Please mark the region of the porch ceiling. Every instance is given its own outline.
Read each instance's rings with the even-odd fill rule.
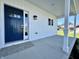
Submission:
[[[79,14],[79,0],[75,0],[75,3],[76,7],[75,7],[78,14]]]
[[[48,12],[54,15],[58,18],[63,17],[64,16],[65,4],[65,0],[26,0],[28,1],[39,7]],[[78,8],[79,4],[79,0],[75,0],[75,5],[74,4],[73,0],[71,0],[71,6],[70,11],[70,15],[74,15],[75,13],[75,6],[76,6],[77,13],[79,13],[79,6]]]

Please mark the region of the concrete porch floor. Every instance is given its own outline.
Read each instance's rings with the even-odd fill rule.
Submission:
[[[17,45],[5,48],[0,50],[0,59],[68,59],[70,54],[70,51],[67,55],[62,49],[63,43],[63,39],[64,37],[63,36],[59,36],[55,35],[55,36],[48,37],[38,40],[30,42],[28,42]],[[71,52],[72,46],[73,46],[75,42],[74,38],[69,38],[69,41],[70,45],[69,43],[70,50]]]

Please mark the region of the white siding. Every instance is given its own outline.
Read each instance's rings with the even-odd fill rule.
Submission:
[[[4,3],[9,5],[25,10],[23,11],[28,11],[29,13],[29,40],[35,40],[46,37],[56,35],[57,29],[57,21],[56,21],[54,16],[48,13],[34,5],[29,2],[28,2],[24,0],[4,0]],[[48,23],[48,18],[54,19],[54,25],[53,26],[49,26]],[[0,22],[0,28],[2,27],[2,29],[5,29],[3,28],[4,26],[4,19],[3,18],[5,17],[0,17],[3,19],[0,19],[1,24]],[[0,36],[0,40],[2,40],[4,41],[4,33],[3,35],[4,31],[2,30],[1,32],[1,28],[0,31],[2,34],[0,34],[1,38]],[[38,16],[38,20],[33,20],[33,15],[37,15]],[[0,11],[1,15],[0,16],[5,16],[2,14],[4,13]],[[35,34],[35,32],[38,32],[38,34]],[[0,9],[2,8],[3,9],[1,6]],[[0,42],[1,45],[1,41]],[[1,1],[2,0],[0,0],[0,1]]]

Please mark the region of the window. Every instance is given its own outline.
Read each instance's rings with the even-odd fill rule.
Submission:
[[[48,25],[52,25],[53,27],[53,19],[48,18]]]

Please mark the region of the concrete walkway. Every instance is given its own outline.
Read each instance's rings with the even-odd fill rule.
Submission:
[[[6,48],[0,50],[0,58],[3,59],[68,59],[68,58],[70,54],[70,51],[67,55],[62,49],[63,43],[63,37],[61,36],[56,36],[58,35],[50,37],[49,37],[38,40],[32,42],[28,42],[21,44],[13,46]],[[69,41],[70,45],[69,43],[70,50],[71,52],[73,42],[74,42],[76,41],[72,38],[69,38]]]

